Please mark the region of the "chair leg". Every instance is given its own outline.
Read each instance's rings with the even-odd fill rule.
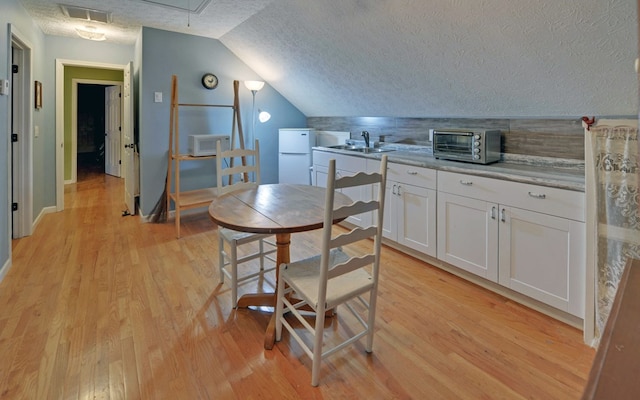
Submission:
[[[224,277],[225,275],[223,271],[224,271],[224,265],[225,261],[224,252],[224,240],[219,234],[219,241],[218,239],[219,245],[219,280],[221,284],[224,283]]]
[[[231,252],[230,256],[231,278],[232,300],[233,308],[237,308],[238,304],[237,288],[238,284],[237,257],[237,243],[232,242],[230,248]]]
[[[323,306],[319,306],[316,312],[316,317],[314,333],[313,355],[312,364],[312,376],[311,385],[315,387],[319,385],[319,378],[321,366],[322,357],[324,325],[325,314],[325,310]]]
[[[368,314],[368,319],[367,323],[368,331],[366,339],[366,345],[365,349],[367,353],[372,353],[373,349],[374,329],[375,318],[376,308],[376,299],[377,297],[372,290],[370,294]]]
[[[260,271],[263,271],[264,269],[264,243],[263,239],[260,239],[259,242],[260,263]]]
[[[278,279],[277,287],[276,292],[276,298],[275,321],[275,327],[276,333],[275,338],[276,342],[281,340],[282,330],[282,323],[281,319],[283,315],[284,301],[283,303],[284,289],[285,289],[284,284],[284,279]]]

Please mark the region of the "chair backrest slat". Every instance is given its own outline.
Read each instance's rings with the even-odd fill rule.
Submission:
[[[375,260],[375,254],[368,254],[361,257],[356,256],[351,258],[347,261],[343,263],[337,265],[332,268],[328,271],[328,280],[354,271],[372,264]]]
[[[377,183],[379,182],[381,177],[379,173],[373,173],[369,174],[364,172],[360,172],[355,175],[348,176],[342,177],[336,181],[335,188],[340,189],[349,187],[367,185]]]
[[[364,201],[358,201],[353,204],[336,209],[333,214],[335,219],[347,217],[353,215],[361,214],[366,212],[378,210],[378,202],[376,201],[362,202]]]
[[[238,149],[222,150],[220,140],[216,145],[216,162],[217,190],[219,196],[237,190],[255,188],[260,184],[260,168],[259,143],[256,139],[254,149]],[[230,166],[234,163],[230,161],[237,158],[241,158],[243,163],[238,165]],[[243,178],[246,174],[250,180],[244,182]],[[238,181],[233,178],[239,177]]]
[[[331,241],[330,247],[335,248],[345,246],[352,243],[374,237],[377,232],[376,226],[372,226],[365,229],[360,228],[356,228],[350,232],[341,234],[334,237]]]

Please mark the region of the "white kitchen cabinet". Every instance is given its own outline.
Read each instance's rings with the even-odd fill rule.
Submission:
[[[584,314],[585,272],[585,254],[584,193],[455,173],[438,171],[438,258],[457,267],[476,274],[561,310],[582,318]]]
[[[502,206],[500,210],[499,243],[499,283],[513,290],[579,317],[584,317],[585,273],[585,223],[581,222],[513,207]]]
[[[313,150],[313,184],[317,186],[326,187],[329,159],[336,159],[336,175],[339,177],[356,175],[356,173],[366,171],[366,159],[361,157],[352,156],[328,152]],[[363,186],[358,188],[347,188],[349,189],[340,190],[354,201],[371,199],[371,192],[366,190]],[[366,226],[370,224],[371,213],[349,216],[346,221],[359,226]]]
[[[438,191],[438,214],[437,218],[438,230],[438,242],[437,258],[457,267],[494,282],[498,282],[498,225],[496,221],[496,216],[498,212],[497,204],[481,200]]]
[[[410,248],[431,256],[436,257],[436,170],[393,163],[388,163],[383,230],[383,235],[389,239]],[[374,160],[367,160],[367,171],[371,173],[379,170],[380,161]]]

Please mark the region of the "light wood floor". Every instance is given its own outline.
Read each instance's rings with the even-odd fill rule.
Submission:
[[[13,265],[0,285],[0,399],[12,399],[352,399],[579,399],[595,352],[583,344],[581,332],[391,249],[384,248],[374,353],[367,356],[361,343],[336,353],[323,363],[319,388],[310,387],[310,361],[287,335],[270,351],[263,350],[263,338],[269,312],[230,309],[229,288],[218,281],[216,231],[206,214],[184,218],[181,240],[175,239],[174,224],[141,224],[138,217],[122,217],[122,180],[97,174],[67,189],[64,212],[45,215],[32,237],[13,241]],[[292,259],[316,252],[316,233],[293,235]],[[329,339],[344,331],[347,311],[327,320]],[[269,291],[274,277],[241,286],[241,291],[255,291],[258,285]]]

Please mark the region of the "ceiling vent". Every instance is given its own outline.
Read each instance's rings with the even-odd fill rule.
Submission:
[[[145,3],[168,8],[179,11],[187,12],[195,14],[201,14],[205,9],[211,2],[211,0],[187,0],[189,1],[181,0],[137,0],[144,3]]]
[[[67,16],[71,18],[80,19],[84,21],[89,21],[107,23],[111,23],[111,13],[103,11],[73,6],[60,4],[61,9],[65,16]]]

